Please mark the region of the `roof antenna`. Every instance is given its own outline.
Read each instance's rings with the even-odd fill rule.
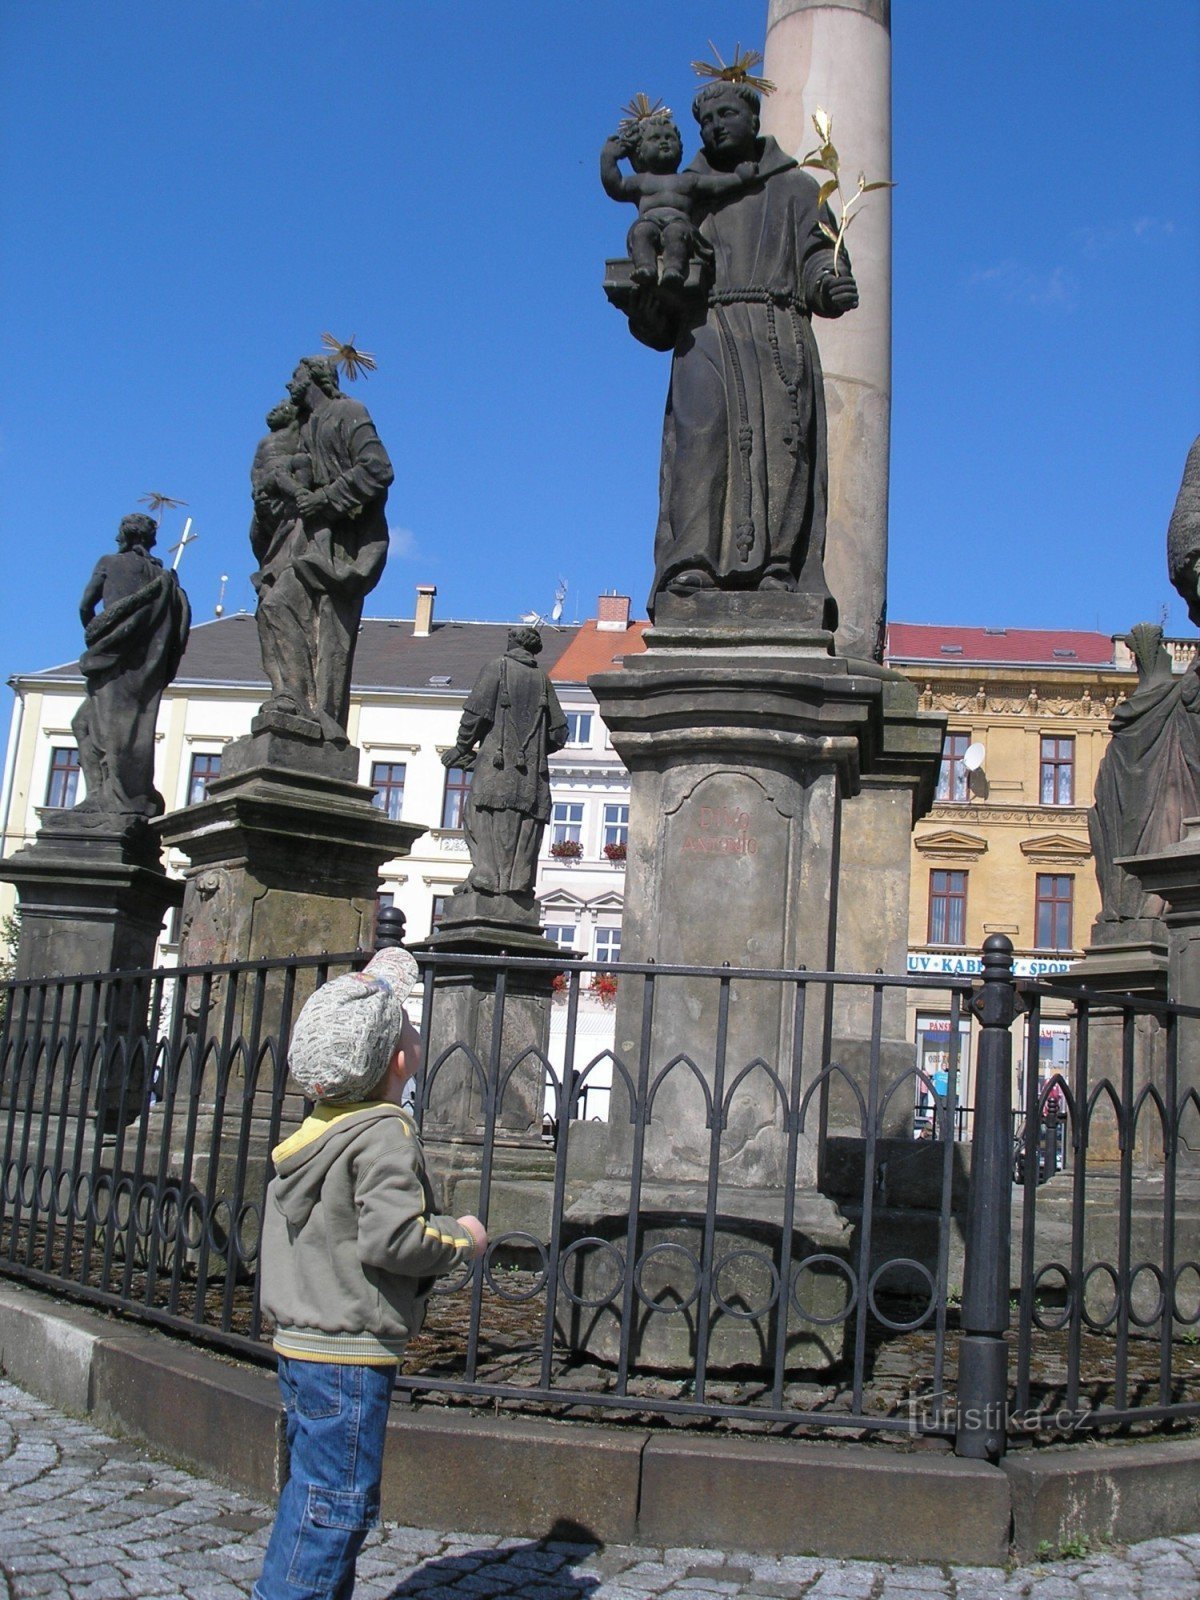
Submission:
[[[175,553],[175,558],[172,564],[172,571],[177,570],[184,551],[189,544],[197,539],[200,535],[191,533],[193,519],[189,516],[186,521],[181,537],[177,544],[168,548]]]
[[[224,606],[223,602],[228,578],[228,574],[220,574],[220,589],[217,603],[214,609],[214,616],[219,619],[224,613]]]

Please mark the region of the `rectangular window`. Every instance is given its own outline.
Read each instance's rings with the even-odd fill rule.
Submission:
[[[594,943],[593,960],[606,964],[619,962],[621,953],[621,929],[617,927],[596,927],[594,934]]]
[[[551,818],[551,844],[555,845],[570,842],[580,845],[584,811],[583,803],[565,802],[553,803]]]
[[[1060,874],[1038,874],[1036,881],[1035,941],[1037,948],[1049,950],[1068,950],[1072,948],[1073,899],[1073,876]]]
[[[1040,743],[1040,804],[1045,805],[1068,806],[1074,804],[1074,738],[1042,736]]]
[[[222,757],[220,753],[194,753],[191,758],[186,805],[197,804],[207,799],[209,785],[213,779],[220,775]]]
[[[628,845],[629,814],[629,804],[611,804],[604,805],[603,820],[603,846]]]
[[[75,747],[52,747],[50,768],[45,801],[47,807],[64,809],[72,807],[77,803],[80,771],[79,755]]]
[[[942,757],[935,799],[942,802],[965,802],[969,798],[967,769],[963,764],[963,759],[970,744],[970,733],[947,732],[944,738]]]
[[[572,951],[575,947],[576,925],[546,925],[542,930],[545,938],[563,951]]]
[[[430,930],[431,935],[438,927],[446,911],[451,895],[433,895]]]
[[[406,770],[405,763],[385,762],[372,762],[370,783],[374,791],[373,804],[392,820],[401,821]]]
[[[587,746],[591,743],[592,712],[568,711],[565,714],[568,731],[567,746]]]
[[[954,1040],[949,1016],[918,1013],[917,1023],[918,1065],[925,1078],[916,1079],[916,1133],[932,1132],[935,1095],[947,1096]],[[960,1018],[958,1050],[952,1061],[956,1071],[956,1102],[960,1107],[964,1097],[964,1084],[970,1060],[970,1019]],[[960,1114],[954,1136],[959,1139],[965,1137]]]
[[[962,946],[965,942],[966,922],[965,916],[967,879],[966,871],[932,870],[930,876],[929,919],[929,944]]]
[[[467,797],[470,791],[472,776],[471,771],[453,767],[447,770],[445,784],[442,819],[441,825],[443,829],[461,830],[463,825],[462,817]]]

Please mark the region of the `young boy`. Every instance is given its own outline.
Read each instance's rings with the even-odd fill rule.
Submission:
[[[314,993],[297,1017],[288,1057],[292,1078],[317,1105],[312,1115],[272,1152],[277,1174],[268,1187],[261,1250],[261,1304],[275,1324],[274,1344],[286,1414],[290,1469],[253,1600],[350,1600],[356,1559],[368,1529],[377,1520],[386,1419],[398,1361],[409,1338],[420,1329],[432,1281],[483,1254],[488,1238],[478,1218],[436,1215],[416,1127],[399,1102],[420,1064],[420,1040],[403,1007],[418,978],[410,952],[390,948],[375,955],[362,973],[336,978]]]

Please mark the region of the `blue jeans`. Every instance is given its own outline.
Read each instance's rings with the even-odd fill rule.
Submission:
[[[367,1531],[378,1520],[383,1449],[395,1368],[328,1364],[278,1357],[279,1381],[286,1412],[289,1471],[253,1600],[351,1600],[356,1560]]]

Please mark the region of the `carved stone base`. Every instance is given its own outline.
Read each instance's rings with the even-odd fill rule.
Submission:
[[[183,899],[183,885],[165,875],[158,842],[144,816],[44,808],[36,841],[0,863],[0,877],[16,885],[20,903],[21,929],[15,976],[20,979],[132,970],[151,966],[166,910]]]

